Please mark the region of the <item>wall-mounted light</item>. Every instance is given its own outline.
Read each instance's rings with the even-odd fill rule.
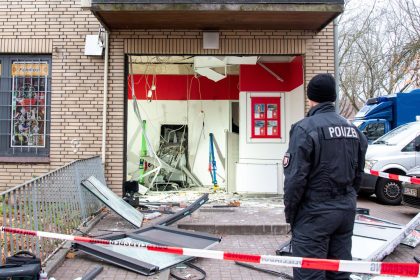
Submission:
[[[102,56],[105,48],[105,30],[101,25],[100,27],[97,35],[86,35],[85,46],[85,55],[90,56]]]
[[[218,32],[203,32],[203,49],[219,49],[219,43],[220,33]]]

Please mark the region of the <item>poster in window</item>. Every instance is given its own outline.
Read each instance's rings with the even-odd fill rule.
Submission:
[[[277,118],[278,112],[277,104],[268,104],[267,107],[267,118],[271,119],[275,118],[273,119]]]
[[[265,121],[255,121],[254,126],[254,134],[257,136],[264,136],[266,132],[265,131]]]
[[[265,108],[265,104],[261,104],[259,103],[254,105],[254,118],[257,119],[264,119]]]
[[[46,121],[46,108],[47,86],[48,64],[43,62],[35,63],[16,62],[12,64],[12,88],[11,133],[11,147],[45,147]]]
[[[267,135],[272,136],[277,136],[278,134],[279,129],[278,128],[278,122],[276,121],[268,121],[267,126]]]

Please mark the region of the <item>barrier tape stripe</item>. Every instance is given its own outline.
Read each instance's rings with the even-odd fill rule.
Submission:
[[[420,178],[413,177],[401,175],[394,174],[378,171],[365,169],[365,173],[371,174],[371,175],[375,176],[389,179],[397,181],[405,182],[413,184],[419,184],[420,186]]]
[[[8,233],[34,236],[55,239],[95,244],[114,245],[142,248],[152,251],[166,253],[196,257],[254,263],[273,265],[298,268],[358,273],[399,276],[416,277],[420,277],[420,264],[416,263],[386,263],[376,262],[358,261],[323,259],[265,255],[257,255],[208,250],[153,245],[133,242],[123,242],[111,240],[97,239],[87,237],[83,237],[47,232],[21,229],[1,226],[0,231]]]

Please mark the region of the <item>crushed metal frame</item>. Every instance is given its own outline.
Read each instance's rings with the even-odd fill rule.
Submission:
[[[187,245],[191,248],[200,249],[208,249],[214,246],[220,242],[221,238],[216,236],[204,233],[198,233],[165,226],[151,226],[143,229],[136,230],[121,234],[113,234],[103,237],[103,239],[112,240],[116,240],[126,238],[131,238],[139,241],[140,242],[147,242],[152,244],[165,246],[184,247]],[[84,243],[74,243],[73,247],[98,258],[141,274],[149,276],[174,266],[180,263],[188,261],[195,257],[182,257],[180,256],[169,265],[161,267],[151,262],[145,262],[132,257],[131,256],[115,252],[110,248],[105,248],[107,245],[96,245]],[[165,238],[158,238],[157,234],[155,238],[150,237],[151,233],[154,236],[157,231],[165,235]],[[143,250],[138,248],[131,248],[134,250]],[[195,242],[190,242],[193,238]]]
[[[209,200],[209,196],[208,192],[199,198],[198,199],[183,210],[176,213],[164,219],[159,222],[159,225],[166,226],[170,225],[182,219],[186,216],[191,214],[198,209]]]
[[[180,247],[186,247],[198,249],[209,249],[220,242],[221,238],[214,235],[189,231],[167,226],[169,226],[194,212],[207,202],[210,194],[206,193],[184,209],[159,221],[157,225],[151,225],[146,227],[129,230],[123,233],[111,233],[102,237],[103,239],[114,240],[129,238],[134,239],[140,242],[146,242],[156,245]],[[152,275],[174,266],[180,263],[194,259],[194,257],[174,256],[172,262],[165,266],[160,267],[152,262],[147,262],[135,258],[130,255],[114,251],[112,248],[106,248],[106,245],[89,244],[75,242],[73,247],[86,253],[113,264],[144,275]],[[122,218],[127,219],[117,212]],[[131,249],[141,250],[136,247]]]

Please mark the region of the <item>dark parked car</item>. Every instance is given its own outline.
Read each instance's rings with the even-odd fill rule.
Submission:
[[[420,184],[403,183],[403,193],[402,202],[405,206],[406,205],[420,209]],[[419,178],[420,178],[420,166],[418,166],[408,171],[407,174],[409,176],[413,176]]]

